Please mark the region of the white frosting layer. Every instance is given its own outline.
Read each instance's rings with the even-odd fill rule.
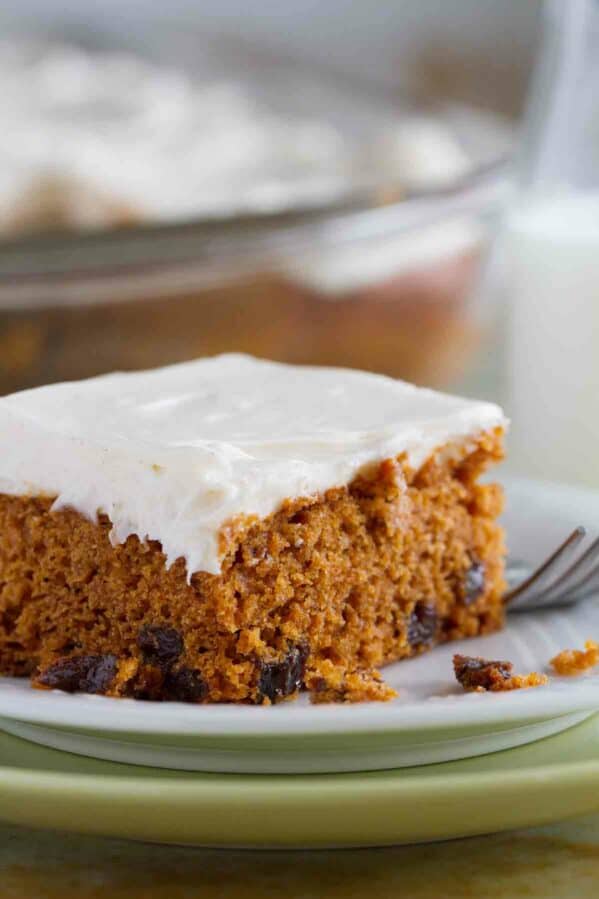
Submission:
[[[419,465],[437,446],[505,423],[498,406],[444,395],[381,376],[343,369],[287,366],[232,353],[146,372],[112,374],[79,382],[63,383],[25,391],[0,399],[0,491],[13,495],[46,493],[57,496],[55,507],[71,506],[94,520],[99,510],[113,521],[113,542],[122,542],[131,534],[160,541],[170,563],[182,556],[189,571],[219,572],[218,532],[225,521],[240,514],[268,515],[287,497],[311,496],[327,488],[348,483],[364,465],[406,451],[412,465]]]

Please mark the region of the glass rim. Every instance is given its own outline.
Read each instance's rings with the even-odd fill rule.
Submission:
[[[11,288],[34,289],[44,278],[57,287],[60,283],[89,284],[107,278],[131,279],[152,273],[202,268],[205,278],[215,281],[267,265],[276,269],[278,260],[287,260],[311,248],[328,249],[356,242],[400,236],[453,217],[491,212],[499,206],[509,184],[510,160],[507,155],[469,172],[466,176],[445,187],[410,191],[392,202],[376,205],[372,197],[359,197],[325,209],[212,221],[200,220],[169,224],[138,225],[91,232],[65,232],[6,240],[0,243],[0,296]]]

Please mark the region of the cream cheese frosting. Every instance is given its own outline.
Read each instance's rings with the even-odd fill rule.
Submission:
[[[168,564],[183,556],[189,574],[201,570],[217,574],[220,570],[218,535],[224,523],[239,515],[269,515],[288,497],[311,497],[331,487],[345,485],[366,465],[405,452],[411,465],[417,466],[436,448],[452,440],[468,438],[506,423],[501,409],[493,404],[468,400],[427,390],[388,377],[350,370],[286,365],[229,353],[149,371],[110,374],[82,381],[56,384],[17,393],[0,399],[0,493],[56,496],[54,508],[72,507],[94,521],[100,511],[111,518],[113,543],[124,542],[130,534],[161,542]]]

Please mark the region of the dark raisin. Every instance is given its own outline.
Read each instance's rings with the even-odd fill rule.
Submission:
[[[175,628],[147,625],[140,630],[137,640],[137,644],[142,653],[144,660],[149,664],[163,669],[168,670],[180,656],[183,650],[183,641],[179,632]]]
[[[464,578],[462,588],[462,602],[467,606],[473,603],[484,593],[485,587],[485,567],[484,563],[478,560],[473,560],[471,566],[467,571]]]
[[[486,690],[491,690],[512,676],[513,665],[509,661],[489,660],[479,657],[472,657],[455,654],[453,658],[453,663],[456,680],[467,690],[475,690],[479,688]]]
[[[117,672],[117,658],[112,655],[87,655],[83,656],[75,656],[61,659],[41,672],[36,680],[42,685],[67,692],[104,693],[109,687]]]
[[[296,524],[301,525],[306,524],[309,520],[309,509],[304,508],[297,511],[290,516],[288,520],[290,524]]]
[[[437,633],[438,623],[438,617],[434,604],[429,602],[422,601],[417,603],[409,617],[407,628],[407,637],[409,645],[414,648],[430,645],[434,640]]]
[[[275,702],[280,698],[291,695],[301,687],[304,675],[306,658],[308,653],[305,647],[293,646],[287,653],[281,662],[261,663],[259,685],[259,689],[261,696]]]
[[[164,690],[167,698],[171,700],[190,703],[199,702],[206,696],[207,690],[206,685],[198,673],[191,669],[183,667],[175,671],[171,671],[166,675],[164,683]]]

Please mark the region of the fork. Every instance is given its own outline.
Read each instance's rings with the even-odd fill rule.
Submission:
[[[506,569],[506,578],[511,589],[504,595],[504,602],[511,611],[527,611],[560,607],[572,605],[591,596],[599,590],[599,537],[595,538],[587,549],[580,554],[578,550],[586,535],[586,529],[581,526],[576,528],[550,556],[532,573],[526,563],[515,560],[509,560]]]

